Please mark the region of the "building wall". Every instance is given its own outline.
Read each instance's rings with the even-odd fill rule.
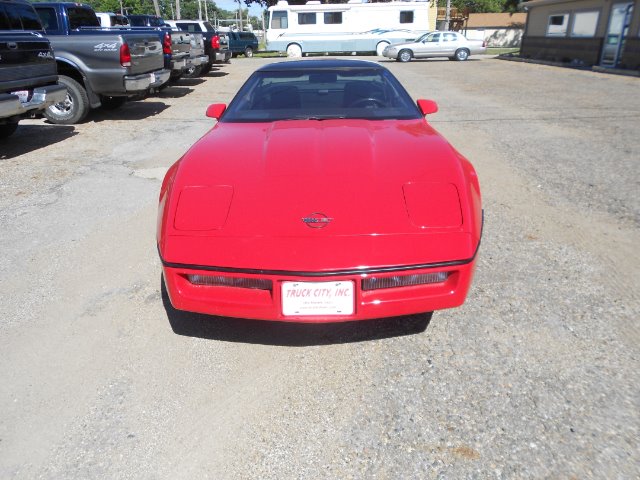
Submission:
[[[463,33],[465,34],[466,38],[486,41],[488,47],[520,47],[524,29],[518,28],[467,28]]]
[[[588,65],[595,65],[599,63],[613,4],[626,3],[626,0],[571,0],[550,2],[533,0],[530,5],[523,3],[528,12],[527,23],[521,49],[521,55],[525,57],[563,62],[570,62]],[[624,68],[640,68],[640,40],[639,36],[640,24],[640,0],[634,0],[632,19],[626,39],[620,66]],[[573,22],[576,14],[592,11],[599,12],[597,23],[593,36],[573,36]],[[568,15],[568,21],[565,35],[549,35],[549,23],[550,17],[555,15]]]

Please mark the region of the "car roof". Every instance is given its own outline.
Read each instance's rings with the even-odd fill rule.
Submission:
[[[327,69],[385,69],[380,65],[374,62],[359,60],[325,59],[320,60],[301,60],[278,62],[266,65],[256,71],[285,71],[304,70]]]

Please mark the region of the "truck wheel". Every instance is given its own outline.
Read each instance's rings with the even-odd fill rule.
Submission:
[[[196,78],[200,76],[202,71],[202,67],[200,66],[194,66],[187,68],[184,72],[183,77],[186,78]]]
[[[18,126],[18,122],[14,123],[0,124],[0,139],[3,139],[8,137],[12,135],[16,130]]]
[[[66,98],[63,102],[50,106],[45,110],[44,115],[51,123],[58,124],[65,124],[67,125],[79,123],[85,118],[88,113],[90,108],[87,93],[83,86],[75,80],[63,75],[59,75],[59,84],[64,85],[67,89],[67,94]]]
[[[249,58],[253,57],[253,48],[249,46],[247,46],[244,51],[244,54],[246,58]]]

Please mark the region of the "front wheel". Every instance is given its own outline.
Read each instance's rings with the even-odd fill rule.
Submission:
[[[297,44],[292,44],[287,47],[287,48],[286,52],[288,57],[293,58],[298,58],[302,57],[302,48]]]
[[[466,61],[469,56],[469,51],[465,49],[458,49],[455,53],[455,59],[458,61]]]
[[[401,50],[398,55],[397,60],[401,62],[408,62],[411,60],[412,56],[412,52],[409,50],[404,49],[406,50]]]
[[[250,58],[253,57],[254,51],[253,53],[253,48],[249,46],[247,46],[244,51],[244,54],[246,58]]]
[[[59,84],[64,85],[67,90],[67,96],[63,102],[49,106],[44,113],[45,117],[52,123],[69,125],[79,123],[85,118],[89,111],[90,107],[87,92],[81,84],[72,78],[62,75],[60,75],[58,80]]]

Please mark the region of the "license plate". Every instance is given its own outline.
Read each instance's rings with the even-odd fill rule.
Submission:
[[[20,91],[15,91],[10,93],[17,96],[18,96],[21,103],[26,103],[28,100],[29,95],[29,91],[27,90],[22,90]]]
[[[283,282],[281,290],[282,298],[283,315],[287,316],[336,315],[350,315],[354,313],[354,283],[350,281],[336,281],[334,282]]]

